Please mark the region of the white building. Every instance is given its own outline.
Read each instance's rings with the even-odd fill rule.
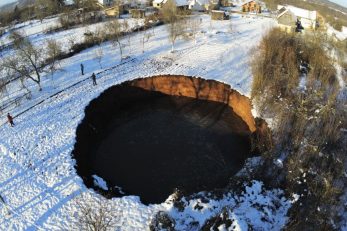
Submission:
[[[301,21],[301,25],[306,29],[316,29],[316,25],[318,18],[317,11],[311,11],[296,7],[289,5],[278,5],[277,9],[279,10],[279,13],[277,17],[279,22],[284,21],[285,21],[286,26],[292,26],[290,25],[286,25],[289,23],[293,23],[290,21],[294,21],[299,20]],[[283,20],[283,18],[287,19]],[[292,20],[287,20],[290,19]]]
[[[209,2],[209,0],[190,0],[189,3],[189,9],[195,11],[203,11],[208,10]]]
[[[153,0],[152,4],[154,5],[152,6],[159,9],[162,8],[163,3],[164,5],[164,0]]]
[[[175,0],[176,6],[180,8],[184,8],[188,9],[189,3],[188,5],[188,0]],[[160,9],[167,1],[168,0],[154,0],[153,3],[153,7]]]

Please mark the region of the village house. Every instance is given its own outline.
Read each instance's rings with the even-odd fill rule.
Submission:
[[[221,0],[220,4],[221,4],[222,7],[233,7],[234,5],[233,1],[231,0]]]
[[[164,0],[153,0],[152,4],[154,8],[161,9],[164,3]]]
[[[176,7],[180,9],[185,10],[189,8],[189,5],[188,0],[175,0]],[[161,9],[163,6],[167,1],[168,0],[154,0],[152,4],[154,5],[152,6],[158,9]]]
[[[62,23],[63,21],[64,27],[69,26],[86,22],[95,22],[102,21],[104,15],[99,11],[85,11],[85,9],[84,8],[80,8],[70,12],[69,13],[65,13],[60,16]]]
[[[152,6],[152,2],[151,1],[143,0],[132,0],[131,2],[130,0],[129,6],[130,4],[130,8],[135,9],[146,9],[144,8],[148,7]]]
[[[105,15],[108,17],[120,17],[121,13],[122,15],[124,11],[124,9],[123,5],[117,5],[104,9]]]
[[[120,17],[120,15],[124,13],[128,8],[128,5],[130,4],[116,4],[116,1],[114,0],[97,0],[96,3],[96,4],[102,8],[104,12],[106,17]]]
[[[219,10],[221,6],[221,0],[209,0],[209,4],[208,9],[210,11],[215,10]]]
[[[212,10],[211,13],[211,19],[214,20],[228,20],[229,18],[228,14],[227,16],[225,12],[225,11]]]
[[[192,0],[190,1],[189,2],[189,9],[193,11],[207,11],[209,8],[209,0]]]
[[[143,9],[131,9],[130,12],[132,18],[145,18],[145,10]]]
[[[242,12],[260,13],[261,13],[261,7],[259,3],[254,0],[249,0],[242,4]]]
[[[311,11],[296,7],[292,6],[286,6],[278,5],[278,12],[277,17],[278,23],[281,29],[288,32],[292,32],[295,31],[297,22],[300,22],[301,25],[304,30],[312,30],[316,29],[319,25],[318,20],[318,15],[317,11]]]

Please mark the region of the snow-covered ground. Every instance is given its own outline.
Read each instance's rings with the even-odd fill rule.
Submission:
[[[229,21],[211,21],[207,15],[200,15],[202,22],[201,31],[197,37],[197,42],[182,40],[177,41],[174,53],[170,53],[171,45],[168,41],[165,26],[156,27],[153,35],[145,45],[145,52],[142,54],[142,44],[143,32],[136,33],[131,36],[130,46],[124,47],[126,55],[131,57],[120,63],[119,50],[109,42],[89,49],[61,62],[62,71],[55,73],[52,79],[49,74],[42,79],[43,92],[38,92],[34,83],[26,82],[33,91],[32,100],[25,100],[19,107],[11,109],[11,114],[17,115],[39,102],[44,101],[15,118],[15,127],[11,128],[7,124],[0,127],[0,194],[5,203],[0,203],[0,230],[78,230],[75,223],[78,211],[75,201],[83,196],[83,203],[87,202],[86,198],[101,200],[99,195],[92,190],[86,188],[74,168],[75,160],[70,156],[75,140],[75,131],[84,114],[84,108],[89,102],[111,86],[131,79],[161,74],[178,74],[202,77],[208,79],[215,79],[229,84],[233,88],[246,95],[250,93],[252,77],[249,65],[250,58],[263,34],[276,23],[270,18],[242,17],[234,14]],[[188,231],[188,221],[197,221],[200,226],[211,216],[220,214],[222,209],[227,207],[236,230],[247,230],[251,226],[256,229],[271,230],[279,230],[286,223],[286,214],[291,202],[283,197],[282,192],[276,189],[264,190],[261,183],[255,181],[240,195],[231,192],[222,199],[206,203],[196,200],[187,201],[187,208],[182,212],[177,211],[170,200],[157,205],[144,206],[136,196],[108,199],[107,204],[118,217],[116,225],[121,230],[148,230],[149,222],[157,211],[166,211],[177,221],[176,228]],[[98,85],[94,87],[89,77],[93,71],[97,74]],[[95,57],[96,51],[102,49],[103,56],[100,66]],[[83,77],[80,73],[80,63],[84,64],[86,73]],[[5,122],[5,116],[8,111],[4,111],[1,117],[1,122]],[[17,90],[10,94],[10,98],[21,93]],[[194,208],[198,202],[204,209],[198,210]],[[123,44],[128,44],[128,40],[124,37]],[[59,94],[49,97],[62,90]],[[99,184],[103,180],[98,178]]]
[[[335,36],[338,40],[342,41],[346,39],[347,39],[347,27],[345,27],[343,26],[341,31],[339,31],[335,30],[332,26],[328,25],[327,26],[327,34],[331,36]]]
[[[34,20],[28,21],[14,25],[11,29],[9,28],[6,29],[6,33],[1,37],[1,43],[5,45],[11,42],[9,36],[11,32],[18,32],[24,35],[28,36],[32,36],[36,34],[40,34],[44,33],[49,29],[58,25],[59,25],[59,20],[58,16],[53,18],[48,18],[43,20],[42,23],[38,20]]]
[[[67,30],[63,30],[55,33],[45,33],[55,27],[60,26],[59,17],[56,17],[48,19],[44,19],[42,23],[38,20],[30,21],[30,23],[23,23],[16,26],[11,32],[17,32],[28,38],[34,46],[45,48],[47,45],[47,40],[56,40],[62,47],[62,51],[68,52],[72,45],[75,44],[82,43],[85,38],[84,34],[90,32],[94,33],[100,31],[107,25],[108,21],[96,23],[88,25],[82,25],[73,27]],[[118,19],[122,24],[126,19],[130,30],[143,25],[145,19],[139,19],[129,18],[124,15],[124,18]],[[9,45],[12,41],[10,38],[10,32],[6,32],[1,38],[1,45]],[[10,52],[4,52],[3,56],[9,55],[13,52],[10,49]]]

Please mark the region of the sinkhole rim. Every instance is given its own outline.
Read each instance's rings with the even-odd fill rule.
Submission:
[[[88,160],[82,160],[80,155],[83,151],[87,152],[91,147],[81,147],[80,137],[82,129],[86,133],[84,138],[89,136],[94,132],[98,130],[102,123],[102,121],[83,124],[90,114],[88,110],[97,104],[98,99],[105,97],[106,94],[113,89],[119,89],[129,87],[134,87],[151,92],[158,92],[169,96],[182,97],[187,97],[198,100],[202,100],[225,104],[233,110],[242,120],[248,127],[249,134],[255,133],[256,127],[251,111],[251,103],[249,99],[230,87],[229,85],[213,80],[208,80],[200,78],[177,75],[162,75],[144,78],[140,78],[124,82],[113,86],[105,90],[97,98],[93,99],[85,109],[85,116],[76,129],[76,141],[72,153],[73,157],[76,161],[75,168],[77,173],[83,180],[85,187],[92,188],[103,195],[108,198],[115,197],[114,192],[102,190],[94,186],[92,173],[81,169],[90,167],[92,163],[88,163]],[[142,203],[145,204],[159,204],[165,201],[150,203],[142,200],[141,196],[139,196]],[[97,111],[102,114],[104,111],[99,108]],[[116,195],[116,197],[121,197],[121,195]],[[193,192],[198,194],[199,191]],[[248,158],[249,154],[244,159]],[[170,196],[169,193],[166,198]]]

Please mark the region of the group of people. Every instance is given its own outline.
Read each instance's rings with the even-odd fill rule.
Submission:
[[[93,86],[96,86],[97,84],[96,80],[96,76],[95,73],[92,73],[91,77],[93,84]],[[80,66],[81,68],[81,74],[84,75],[84,66],[81,62]]]
[[[7,119],[10,126],[13,127],[14,127],[15,123],[14,125],[13,117],[9,112],[7,115]],[[95,73],[92,73],[91,77],[93,84],[93,86],[96,86],[97,85],[96,78],[96,77]],[[84,66],[81,62],[81,74],[84,75]]]

